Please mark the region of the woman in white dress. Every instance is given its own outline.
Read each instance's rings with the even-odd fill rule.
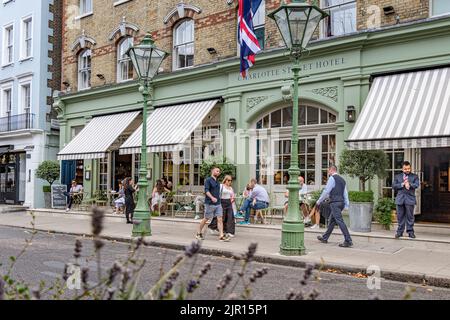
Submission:
[[[159,211],[161,215],[165,215],[164,211],[166,210],[166,202],[165,193],[170,191],[164,186],[163,180],[159,179],[156,184],[152,192],[151,206],[151,210],[154,211]]]

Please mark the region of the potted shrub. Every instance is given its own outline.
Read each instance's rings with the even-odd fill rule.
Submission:
[[[207,159],[202,162],[200,168],[200,173],[203,178],[207,178],[210,174],[213,166],[217,166],[221,170],[221,174],[219,178],[218,179],[220,182],[224,177],[226,175],[230,175],[233,177],[237,176],[236,175],[236,166],[233,164],[228,162],[226,158],[224,157],[214,157]]]
[[[374,219],[386,230],[390,230],[390,226],[392,225],[393,221],[393,215],[395,211],[396,207],[394,200],[391,198],[383,198],[379,199],[377,204],[375,207]]]
[[[51,208],[51,187],[54,182],[59,178],[60,172],[60,167],[59,162],[47,160],[42,162],[37,169],[35,174],[37,178],[47,181],[51,186],[43,186],[44,198],[46,208]]]
[[[366,183],[375,177],[382,178],[386,176],[389,163],[387,156],[382,150],[344,150],[341,155],[340,160],[340,170],[342,174],[345,174],[352,178],[358,178],[359,182],[359,192],[349,192],[350,205],[349,210],[350,229],[359,232],[371,232],[371,224],[373,217],[373,192],[366,192]]]

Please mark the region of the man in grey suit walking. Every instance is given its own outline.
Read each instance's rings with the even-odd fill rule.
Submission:
[[[411,165],[409,161],[404,161],[402,167],[403,173],[396,175],[394,179],[393,188],[397,193],[396,199],[398,227],[395,238],[399,238],[402,236],[406,225],[406,230],[410,238],[415,238],[413,226],[414,226],[414,209],[416,202],[415,190],[420,187],[419,177],[415,174],[411,173]]]
[[[317,239],[323,243],[327,243],[330,236],[333,231],[336,224],[338,225],[344,235],[345,241],[338,246],[343,247],[350,247],[353,245],[351,237],[343,219],[342,214],[343,209],[349,207],[349,202],[348,193],[345,180],[337,174],[337,167],[333,165],[329,167],[328,172],[330,176],[328,180],[325,188],[317,202],[319,206],[328,196],[330,200],[330,206],[331,212],[327,230],[323,236],[318,236]]]

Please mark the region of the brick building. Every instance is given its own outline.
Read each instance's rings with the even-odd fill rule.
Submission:
[[[281,88],[290,84],[290,65],[275,24],[265,15],[279,6],[280,1],[266,0],[254,17],[255,33],[263,48],[247,79],[240,78],[237,33],[237,0],[149,1],[66,0],[64,4],[62,93],[55,105],[61,124],[61,149],[60,158],[63,162],[63,179],[66,183],[75,176],[89,192],[115,189],[119,180],[126,176],[136,176],[139,156],[137,149],[130,141],[139,129],[141,97],[137,91],[136,76],[124,52],[132,44],[138,43],[147,31],[151,33],[158,47],[171,54],[155,79],[150,119],[157,122],[166,109],[171,116],[164,129],[170,132],[176,129],[177,111],[186,108],[205,110],[197,121],[187,121],[191,132],[175,147],[150,143],[149,176],[150,180],[165,176],[185,190],[201,190],[200,163],[208,156],[223,154],[237,165],[237,188],[242,189],[248,179],[255,176],[270,190],[276,202],[282,202],[286,183],[290,141],[290,104]],[[377,79],[393,86],[390,90],[395,97],[397,76],[419,79],[421,70],[439,70],[431,76],[447,84],[446,68],[450,62],[449,50],[440,45],[449,39],[450,3],[440,0],[311,0],[330,13],[330,17],[322,21],[302,61],[302,73],[310,77],[301,80],[300,94],[301,116],[299,131],[301,139],[299,153],[301,170],[311,190],[320,189],[326,179],[326,165],[338,162],[339,153],[346,147],[372,148],[350,133],[360,125],[346,120],[346,113],[355,107],[357,119],[371,120],[363,111],[388,106],[390,101],[376,104],[367,99]],[[423,164],[429,157],[445,158],[449,150],[447,142],[437,141],[426,132],[418,132],[418,137],[428,137],[432,143],[402,143],[408,137],[375,137],[379,140],[398,141],[393,145],[377,143],[377,148],[385,149],[393,161],[387,180],[372,182],[372,188],[385,196],[393,195],[391,188],[392,175],[397,172],[400,159],[411,159],[416,169],[433,188],[424,196],[439,202],[444,211],[419,205],[417,210],[430,220],[450,218],[450,188],[440,182],[447,162],[437,163],[429,168]],[[113,122],[125,118],[121,131],[109,145],[93,152],[77,146],[94,127],[93,122]],[[438,101],[444,110],[450,109],[444,95]],[[438,137],[448,137],[445,125]],[[365,134],[365,141],[376,139]]]

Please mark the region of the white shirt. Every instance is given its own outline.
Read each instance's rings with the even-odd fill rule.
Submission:
[[[220,185],[221,195],[221,199],[232,199],[234,192],[232,188],[228,188],[224,185],[222,184]]]

